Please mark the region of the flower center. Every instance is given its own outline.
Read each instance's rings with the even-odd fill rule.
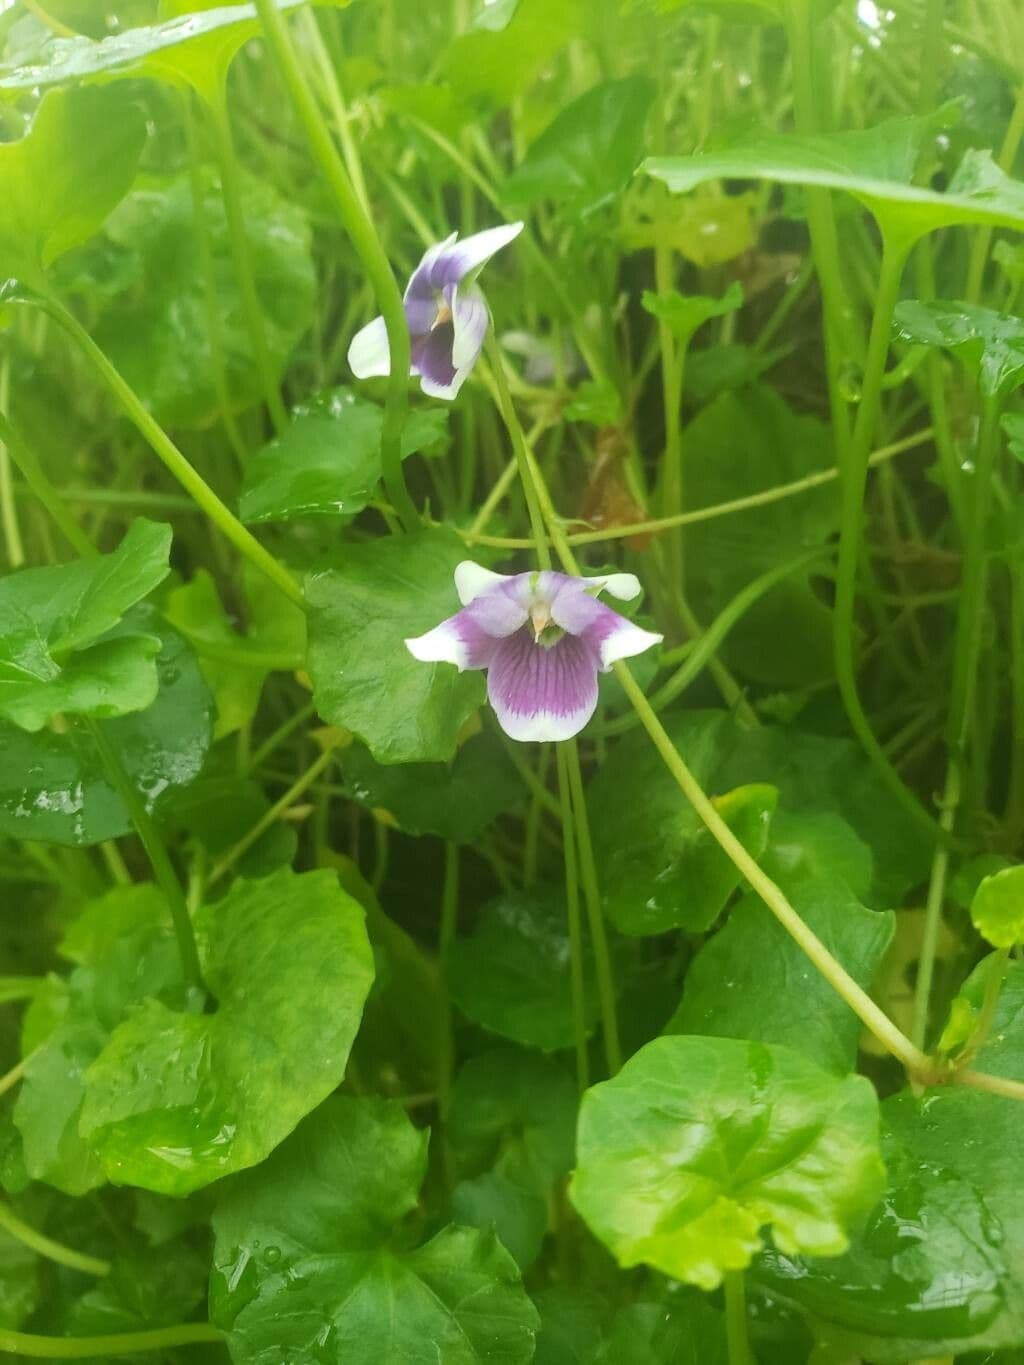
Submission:
[[[436,316],[431,326],[431,331],[444,324],[452,320],[452,312],[450,307],[445,299],[442,297],[438,299]]]
[[[534,634],[535,643],[548,649],[561,638],[564,632],[552,621],[548,604],[542,601],[535,601],[530,609],[530,619]]]

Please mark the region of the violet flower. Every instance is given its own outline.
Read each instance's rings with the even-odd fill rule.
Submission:
[[[488,260],[522,231],[522,221],[488,229],[458,241],[456,233],[428,249],[410,279],[404,297],[404,310],[411,337],[411,375],[420,377],[422,391],[432,397],[453,400],[479,357],[489,324],[489,309],[475,280]],[[359,379],[390,374],[390,351],[383,317],[377,317],[355,335],[348,350],[348,364]]]
[[[596,599],[602,588],[620,600],[631,600],[641,591],[638,579],[628,572],[578,578],[550,570],[505,576],[495,573],[467,560],[455,569],[455,585],[464,608],[423,635],[404,641],[412,654],[421,661],[454,663],[459,669],[487,669],[488,697],[504,732],[518,741],[557,741],[577,735],[594,713],[598,697],[598,671],[607,671],[615,661],[641,653],[664,638],[642,629]]]

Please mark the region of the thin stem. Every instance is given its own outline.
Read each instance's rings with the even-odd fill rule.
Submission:
[[[22,1079],[32,1059],[40,1049],[36,1048],[33,1052],[29,1053],[0,1077],[0,1097],[11,1089]]]
[[[4,433],[0,429],[0,523],[2,523],[8,562],[12,569],[19,569],[26,561],[11,476],[11,465],[13,457]],[[9,356],[5,354],[0,365],[0,409],[6,410],[9,404],[9,381],[10,373]]]
[[[606,1064],[610,1075],[614,1075],[621,1069],[622,1059],[617,1016],[615,986],[586,807],[586,801],[577,743],[574,738],[563,742],[566,753],[566,768],[569,781],[583,894],[594,953],[596,979],[602,1020],[602,1030]]]
[[[701,788],[673,744],[628,667],[621,661],[612,666],[666,766],[706,827],[742,875],[833,988],[882,1044],[912,1072],[928,1073],[929,1059],[892,1022],[832,955],[794,909],[780,888],[759,866],[732,832]]]
[[[76,1251],[44,1235],[18,1218],[6,1203],[0,1202],[0,1228],[22,1244],[48,1260],[74,1270],[99,1277],[108,1275],[111,1268],[109,1262]]]
[[[533,547],[542,570],[551,569],[551,559],[544,523],[530,470],[531,455],[509,391],[503,356],[491,326],[488,337],[488,356],[491,362],[501,415],[512,442],[530,521]]]
[[[940,827],[947,838],[937,843],[933,855],[925,906],[925,913],[916,975],[911,1033],[912,1040],[918,1047],[924,1047],[927,1035],[931,993],[937,956],[950,857],[948,838],[952,833],[960,797],[960,765],[951,758],[947,769],[940,816]]]
[[[985,1044],[993,1026],[1009,963],[1010,949],[1002,948],[992,955],[986,977],[982,1003],[974,1030],[957,1059],[957,1066],[964,1066],[978,1054]]]
[[[874,734],[858,693],[855,653],[855,608],[858,565],[861,553],[870,444],[878,418],[883,381],[893,319],[907,247],[902,245],[897,248],[885,241],[864,373],[861,401],[843,473],[839,548],[834,615],[834,658],[838,685],[852,728],[880,776],[915,821],[932,836],[944,837],[939,826],[903,783]]]
[[[93,738],[112,783],[124,803],[148,857],[156,880],[166,900],[173,922],[186,990],[186,998],[193,994],[197,1000],[206,996],[192,924],[184,895],[162,838],[146,807],[145,803],[101,725],[91,718],[85,718],[85,723]]]
[[[974,1071],[956,1072],[953,1078],[957,1083],[976,1089],[1024,1102],[1024,1082]]]
[[[225,853],[212,869],[207,884],[208,888],[213,886],[299,798],[328,766],[335,756],[335,751],[341,741],[340,737],[330,739],[321,754],[278,800],[261,817],[234,846]]]
[[[834,481],[842,475],[838,466],[806,476],[801,479],[750,495],[671,516],[594,531],[568,534],[564,539],[572,546],[592,544],[650,534],[657,534],[676,527],[699,523],[763,506],[806,492]],[[906,451],[925,443],[933,437],[933,429],[927,428],[901,440],[880,448],[869,457],[868,467],[875,467]],[[475,523],[469,531],[457,533],[468,543],[478,543],[499,548],[516,549],[530,548],[535,542],[522,538],[491,537],[480,534]]]
[[[390,353],[390,372],[381,438],[381,455],[384,485],[391,503],[406,531],[415,529],[421,522],[406,487],[401,458],[401,434],[406,420],[411,341],[400,291],[372,222],[361,205],[300,66],[288,30],[274,0],[255,0],[269,52],[287,89],[305,133],[314,158],[335,199],[341,218],[373,289],[384,318]]]
[[[74,550],[83,557],[95,556],[98,552],[95,546],[67,509],[55,487],[42,471],[35,457],[5,415],[0,410],[0,441],[31,490]]]
[[[225,1338],[220,1330],[207,1323],[190,1323],[146,1331],[91,1337],[59,1337],[30,1334],[0,1328],[0,1352],[48,1360],[102,1358],[204,1343],[222,1343]]]
[[[577,861],[567,754],[562,744],[556,744],[556,759],[561,810],[568,932],[570,947],[570,984],[577,1081],[581,1095],[589,1086],[589,1064],[586,1029],[581,925]]]
[[[41,306],[54,317],[78,345],[141,434],[171,473],[236,549],[298,606],[305,607],[302,591],[292,576],[255,538],[237,519],[193,467],[150,413],[113,364],[73,315],[59,300],[52,296],[42,301]]]
[[[314,702],[309,702],[290,716],[250,754],[246,766],[247,774],[256,771],[271,753],[302,724],[315,714],[316,706]]]
[[[444,865],[438,947],[443,1008],[443,1051],[439,1061],[437,1083],[438,1105],[442,1120],[448,1115],[454,1067],[455,1051],[449,983],[449,964],[451,947],[457,933],[460,872],[458,845],[449,840],[444,843]],[[450,1166],[450,1155],[446,1145],[446,1166]]]
[[[724,1290],[727,1344],[729,1365],[750,1365],[750,1352],[748,1336],[745,1283],[744,1272],[740,1270],[726,1271],[724,1278]]]
[[[216,140],[221,177],[221,187],[227,221],[229,242],[251,347],[264,398],[276,429],[280,435],[289,424],[270,356],[262,307],[257,289],[248,236],[239,165],[235,151],[225,93],[219,89],[217,95],[206,104]]]

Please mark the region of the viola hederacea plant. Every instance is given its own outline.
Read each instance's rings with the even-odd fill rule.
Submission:
[[[1024,1341],[1024,13],[1018,0],[500,1],[204,4],[185,0],[5,0],[0,24],[0,1359],[201,1365],[1021,1365]]]

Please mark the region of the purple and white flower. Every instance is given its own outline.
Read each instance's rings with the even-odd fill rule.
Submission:
[[[455,569],[455,584],[463,609],[423,635],[404,641],[412,654],[423,662],[450,662],[463,669],[487,669],[488,698],[505,733],[518,741],[558,741],[577,735],[593,715],[598,699],[598,671],[607,671],[615,661],[640,654],[664,637],[642,629],[597,599],[603,589],[619,600],[633,600],[641,590],[637,577],[627,572],[580,578],[549,570],[508,575],[496,574],[468,560]]]
[[[522,221],[488,229],[459,241],[457,232],[427,250],[410,279],[404,297],[405,314],[411,336],[411,375],[420,377],[422,391],[432,397],[453,400],[479,357],[490,321],[487,303],[475,280],[489,259],[522,232]],[[348,364],[359,379],[390,374],[390,351],[383,317],[377,317],[355,335],[348,350]]]

